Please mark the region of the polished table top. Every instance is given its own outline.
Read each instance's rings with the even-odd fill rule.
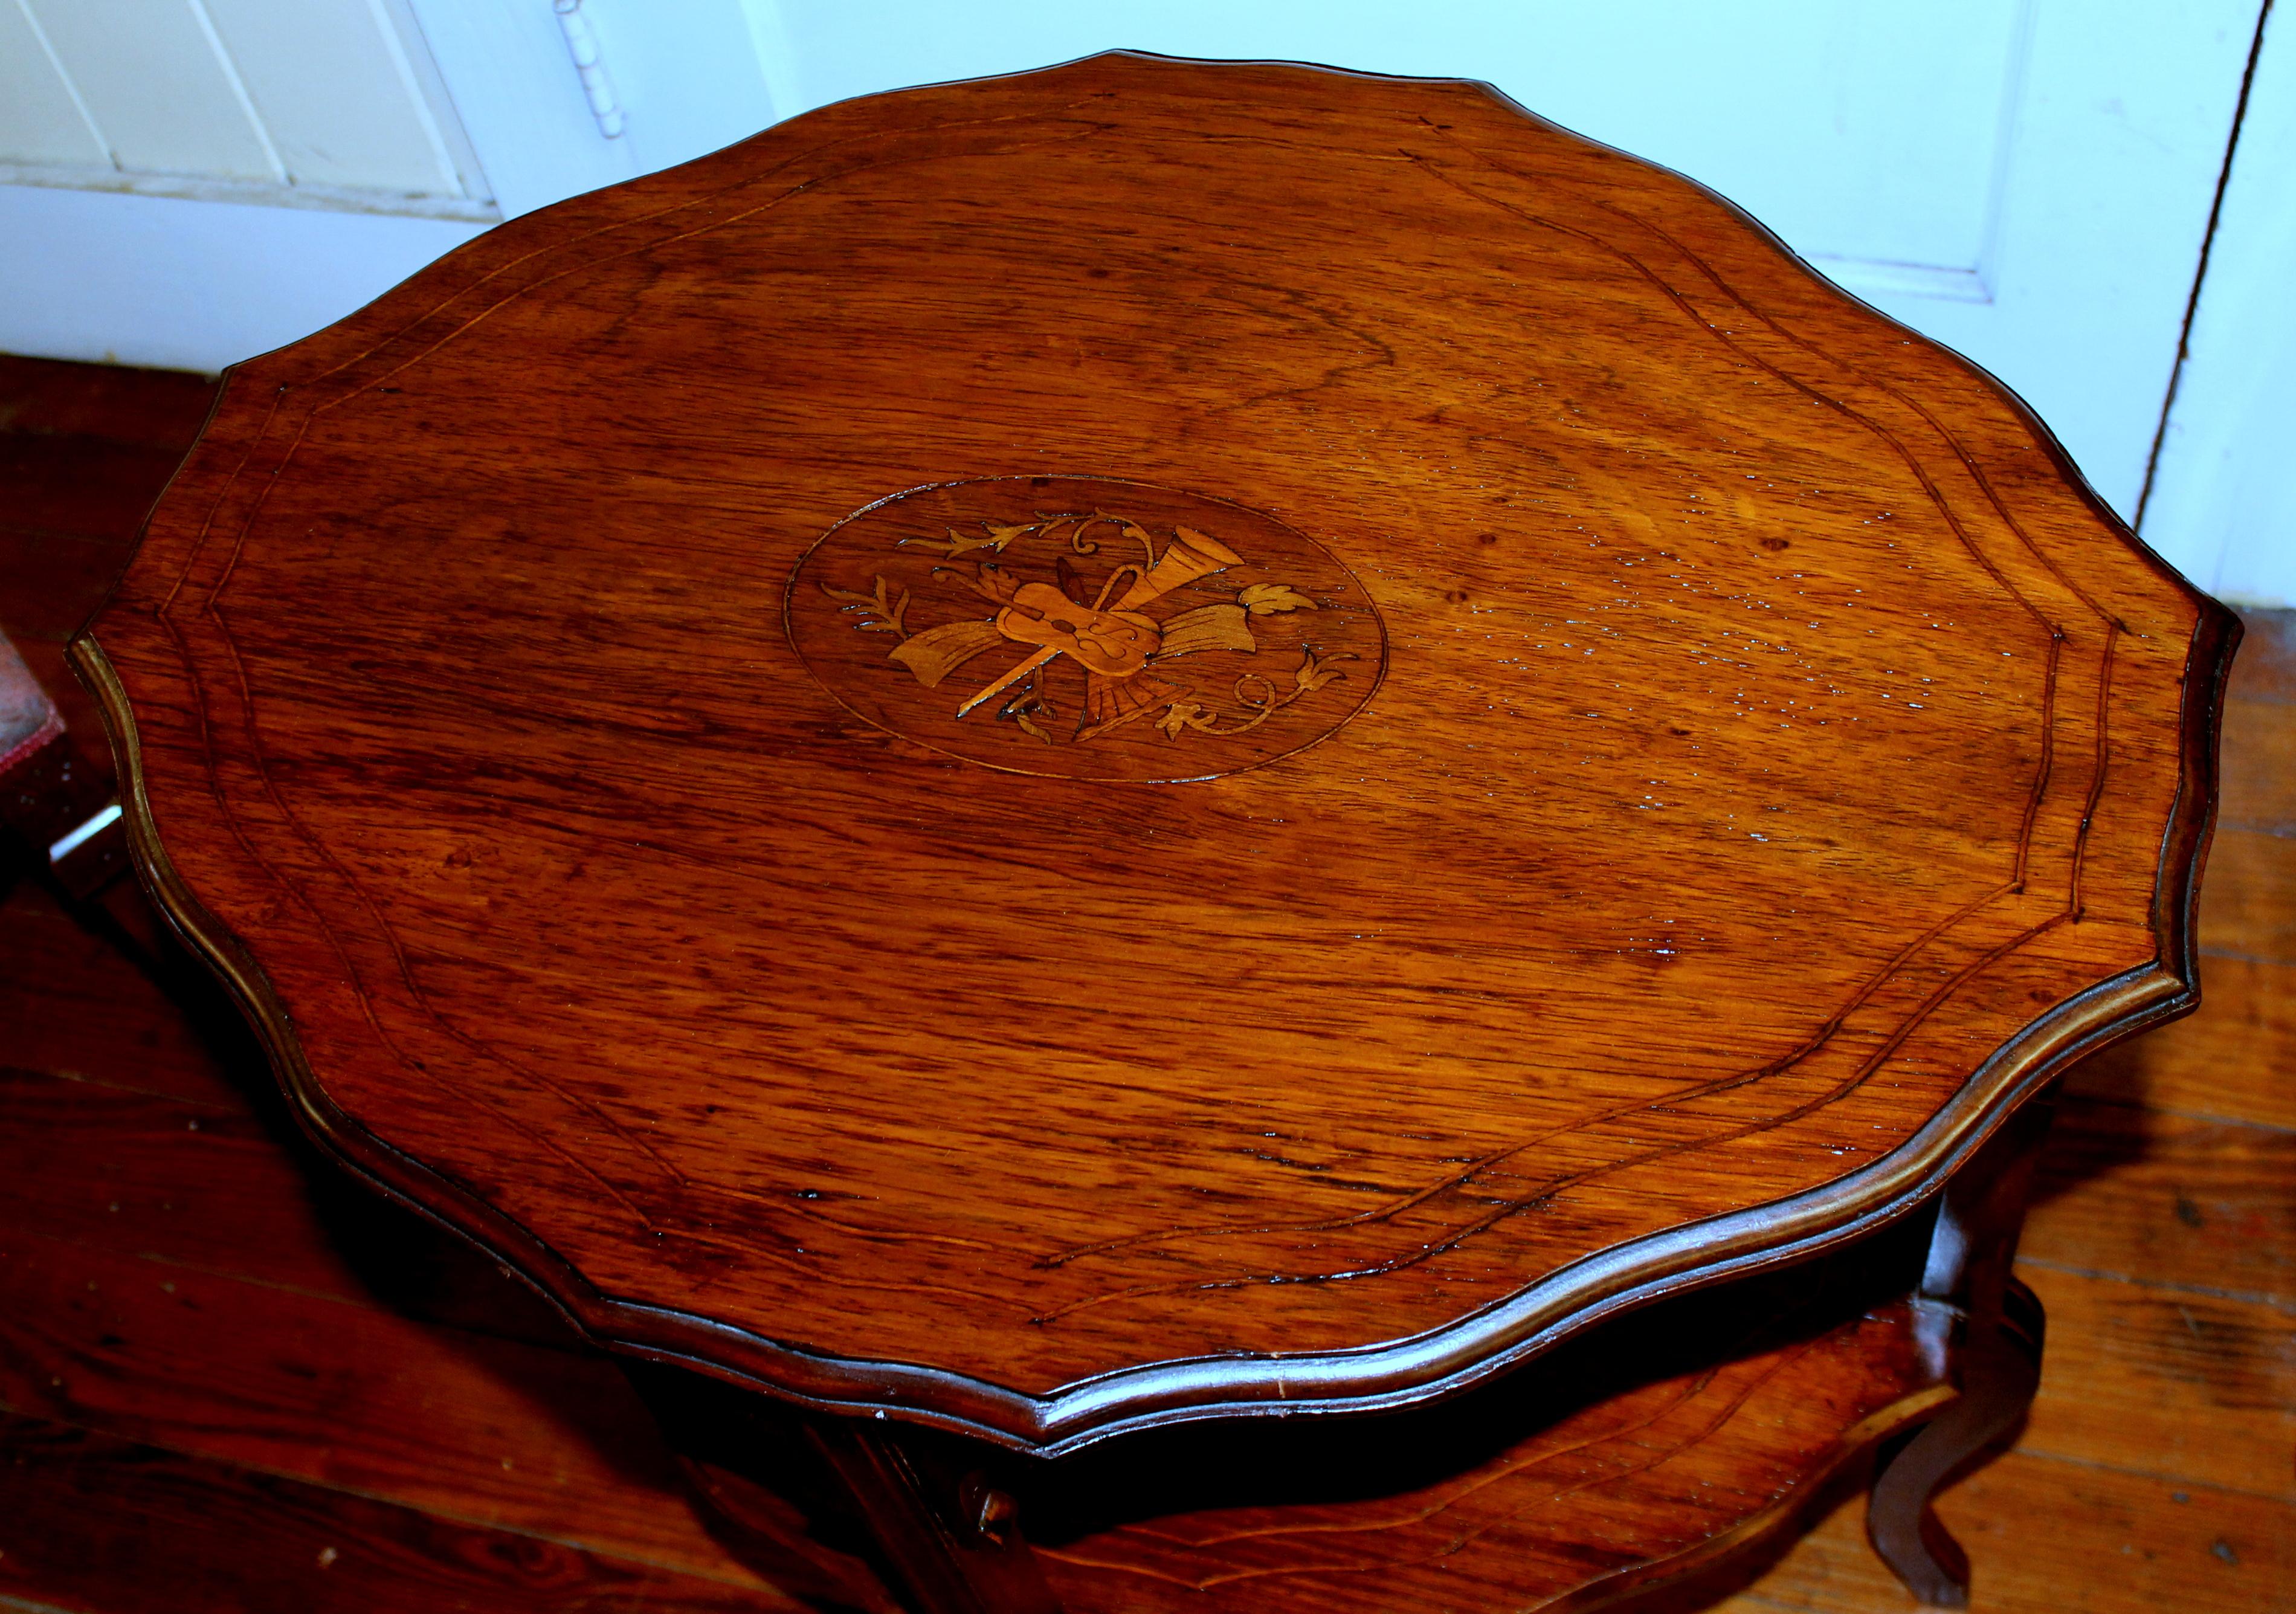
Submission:
[[[131,818],[148,878],[244,995],[308,1122],[358,1168],[483,1240],[614,1347],[704,1365],[816,1405],[871,1406],[1040,1450],[1215,1411],[1393,1404],[1461,1385],[1633,1300],[1843,1239],[1904,1210],[2070,1058],[2193,1004],[2189,926],[2228,618],[2139,546],[1998,383],[1834,290],[1710,193],[1538,120],[1481,86],[1112,54],[1042,72],[833,105],[712,157],[505,224],[329,331],[242,366],[79,655],[135,763]]]

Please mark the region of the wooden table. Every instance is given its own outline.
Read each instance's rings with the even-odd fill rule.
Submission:
[[[2189,915],[2212,802],[2215,708],[2237,626],[2139,545],[1997,382],[1836,291],[1710,193],[1540,122],[1480,86],[1112,53],[1047,71],[837,104],[712,157],[506,224],[326,332],[238,368],[114,598],[74,651],[112,719],[144,879],[241,996],[306,1124],[356,1171],[478,1240],[634,1366],[712,1501],[825,1601],[882,1604],[864,1556],[930,1610],[1580,1607],[1700,1569],[1780,1527],[1823,1474],[1882,1441],[1875,1541],[1922,1594],[1953,1600],[1961,1571],[1923,1512],[1929,1489],[2030,1397],[2041,1320],[2006,1268],[2047,1084],[2080,1055],[2194,1005]]]

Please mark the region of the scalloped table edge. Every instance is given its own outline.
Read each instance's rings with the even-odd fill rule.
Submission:
[[[600,1291],[526,1228],[369,1133],[330,1100],[302,1053],[285,1008],[247,947],[201,904],[176,870],[152,822],[135,717],[118,675],[94,634],[84,631],[69,648],[71,663],[96,696],[119,765],[123,811],[137,874],[166,918],[225,984],[262,1042],[299,1124],[321,1146],[382,1192],[461,1234],[518,1272],[600,1348],[702,1372],[816,1411],[891,1418],[971,1436],[1014,1450],[1054,1457],[1125,1432],[1201,1418],[1390,1410],[1449,1396],[1544,1353],[1571,1335],[1633,1307],[1841,1245],[1914,1211],[2024,1101],[2078,1060],[2199,1006],[2193,912],[2215,808],[2215,738],[2225,682],[2242,628],[2229,609],[2195,592],[2199,608],[2183,685],[2180,785],[2165,832],[2153,904],[2156,959],[2059,1004],[1995,1052],[1947,1105],[1898,1150],[1861,1171],[1792,1198],[1636,1240],[1553,1273],[1511,1297],[1435,1331],[1343,1352],[1208,1357],[1153,1364],[1094,1377],[1037,1397],[940,1369],[816,1354],[693,1315],[621,1300]]]

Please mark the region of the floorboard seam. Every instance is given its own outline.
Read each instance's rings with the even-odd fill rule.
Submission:
[[[2245,1291],[2141,1277],[2132,1274],[2081,1267],[2046,1258],[2020,1255],[2016,1266],[2094,1280],[2124,1283],[2141,1290],[2259,1305],[2276,1310],[2296,1311],[2296,1297],[2278,1295],[2267,1291]]]
[[[2141,1469],[2058,1453],[2021,1443],[2004,1454],[2030,1457],[2050,1463],[2152,1481],[2180,1490],[2202,1491],[2267,1503],[2296,1512],[2296,1495],[2278,1494],[2152,1470]]]

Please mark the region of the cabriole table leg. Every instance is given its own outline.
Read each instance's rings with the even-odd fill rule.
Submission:
[[[971,1441],[884,1420],[812,1414],[685,1371],[631,1362],[625,1368],[659,1422],[693,1495],[718,1536],[766,1577],[816,1606],[863,1614],[1060,1614],[1062,1604],[1047,1586],[1025,1537],[1004,1468],[1020,1460]]]
[[[990,1471],[966,1461],[967,1450],[949,1439],[857,1420],[822,1418],[808,1421],[808,1436],[857,1502],[889,1565],[920,1614],[1061,1614],[1062,1605],[1047,1586],[1021,1528],[1016,1503]]]
[[[1967,1555],[1937,1518],[1930,1503],[1935,1492],[1960,1467],[2020,1422],[2038,1388],[2045,1320],[2038,1299],[2011,1274],[2034,1167],[2049,1123],[2054,1095],[2043,1095],[2013,1115],[1946,1187],[1920,1292],[1923,1301],[1948,1308],[1958,1317],[1954,1348],[1960,1397],[1884,1458],[1869,1501],[1868,1535],[1876,1551],[1921,1601],[1934,1607],[1964,1608],[1969,1601]]]

